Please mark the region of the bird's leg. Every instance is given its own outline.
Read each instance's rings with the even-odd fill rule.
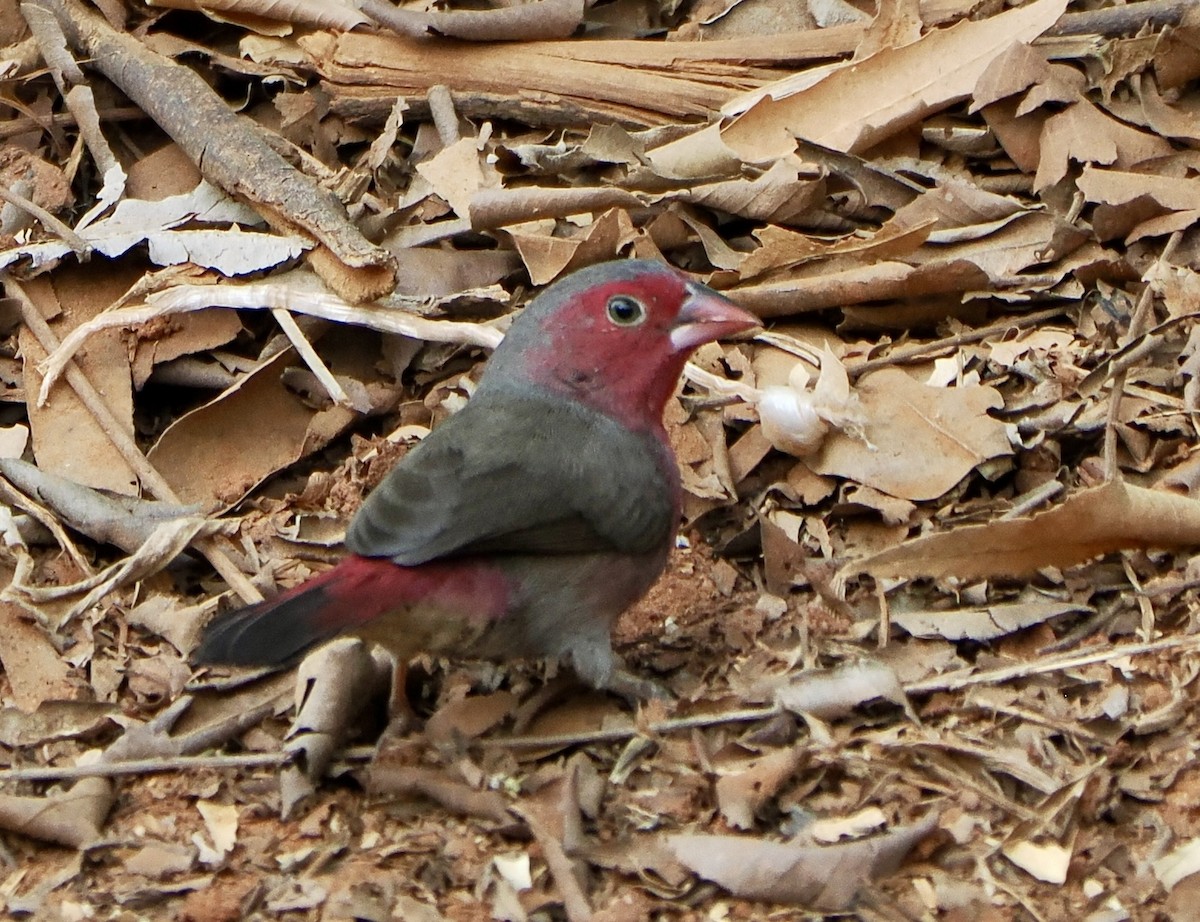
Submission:
[[[610,637],[605,633],[603,639],[580,643],[571,653],[571,660],[575,671],[586,683],[599,690],[608,691],[625,699],[633,707],[649,699],[669,700],[674,696],[661,684],[632,672],[612,649]]]
[[[671,700],[675,697],[663,684],[635,673],[627,668],[620,660],[615,658],[615,668],[602,688],[625,699],[630,706],[634,707],[649,700]]]
[[[387,724],[383,734],[384,737],[399,737],[411,730],[418,722],[418,717],[409,700],[407,693],[407,685],[408,663],[395,660],[392,673],[391,686],[388,699]]]
[[[407,679],[409,667],[408,661],[397,656],[393,651],[387,650],[382,645],[374,647],[378,655],[386,655],[390,661],[391,670],[390,685],[387,698],[386,723],[376,740],[373,762],[387,761],[390,753],[411,730],[419,724],[419,719],[407,695]]]

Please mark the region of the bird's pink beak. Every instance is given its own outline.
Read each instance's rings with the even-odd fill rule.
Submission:
[[[690,280],[687,284],[689,296],[683,305],[669,334],[673,348],[678,352],[690,352],[701,345],[760,326],[758,318],[737,306],[708,287]]]

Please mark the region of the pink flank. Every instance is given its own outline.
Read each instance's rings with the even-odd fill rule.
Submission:
[[[298,587],[286,595],[322,587],[331,602],[320,611],[320,628],[339,632],[356,629],[383,615],[419,603],[450,613],[461,614],[465,619],[484,621],[498,618],[505,614],[509,599],[509,582],[498,568],[486,561],[461,559],[445,562],[431,562],[412,567],[399,566],[387,558],[372,558],[350,555],[331,570]]]

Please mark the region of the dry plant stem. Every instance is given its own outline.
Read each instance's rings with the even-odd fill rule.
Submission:
[[[592,911],[575,875],[575,870],[561,843],[531,812],[515,807],[511,810],[526,824],[542,849],[543,857],[550,872],[558,886],[569,922],[589,922],[592,917]]]
[[[847,369],[850,379],[855,380],[865,374],[886,367],[926,359],[938,353],[954,349],[967,344],[976,343],[1011,330],[1019,330],[1038,325],[1044,321],[1062,315],[1068,309],[1065,305],[1038,312],[1011,318],[983,327],[938,340],[897,349],[885,356],[867,361]]]
[[[0,198],[27,213],[41,223],[46,230],[57,235],[72,248],[73,252],[85,258],[91,251],[91,245],[64,223],[30,200],[14,192],[3,185],[0,185]]]
[[[444,147],[449,147],[461,138],[458,122],[458,118],[449,89],[442,83],[429,88],[428,99],[432,118],[440,139]]]
[[[266,142],[265,133],[249,120],[233,112],[202,78],[188,68],[155,53],[132,36],[120,33],[76,0],[33,0],[32,4],[51,13],[72,46],[150,116],[173,139],[211,182],[232,194],[254,203],[268,220],[291,232],[301,227],[328,248],[327,253],[349,268],[373,271],[377,277],[358,276],[364,297],[375,298],[389,291],[394,283],[388,255],[365,239],[349,221],[336,198],[293,167]],[[313,259],[314,268],[322,261]]]
[[[178,503],[178,498],[167,482],[144,456],[81,369],[72,361],[65,366],[65,374],[68,382],[97,421],[107,436],[144,485],[157,499]],[[197,541],[196,545],[217,571],[248,605],[262,600],[263,596],[220,547],[215,538],[207,537]],[[59,346],[59,340],[20,284],[10,277],[2,276],[6,287],[20,304],[23,321],[48,355]]]
[[[1113,481],[1120,477],[1117,456],[1117,425],[1119,421],[1119,413],[1127,377],[1127,367],[1121,367],[1112,377],[1109,408],[1106,423],[1104,446],[1105,481]],[[1134,311],[1126,338],[1127,342],[1135,342],[1145,332],[1154,294],[1152,286],[1146,282]],[[1165,264],[1180,242],[1182,235],[1181,231],[1176,231],[1169,240],[1156,262],[1153,269],[1158,270]]]
[[[68,112],[48,115],[44,119],[24,116],[4,121],[0,126],[0,141],[9,139],[15,136],[33,131],[46,131],[52,128],[68,128],[77,126],[75,116]],[[145,113],[138,107],[119,107],[97,110],[102,122],[118,122],[146,119]]]
[[[212,307],[247,309],[281,308],[308,316],[426,340],[495,348],[503,337],[502,331],[487,323],[432,320],[400,310],[373,305],[353,305],[331,293],[300,290],[285,284],[265,282],[229,285],[179,285],[151,295],[147,306],[113,308],[76,327],[62,342],[60,349],[49,355],[39,367],[44,376],[38,400],[43,404],[65,361],[79,348],[89,335],[100,330],[147,322],[161,316]]]
[[[1187,635],[1148,642],[1124,644],[1058,657],[1047,657],[1033,662],[987,670],[977,671],[969,667],[904,685],[906,694],[919,694],[940,691],[951,691],[973,685],[997,684],[1017,679],[1117,660],[1126,657],[1149,654],[1168,650],[1182,653],[1200,650],[1200,635]]]
[[[203,756],[175,756],[71,766],[54,766],[0,770],[0,782],[47,782],[98,777],[110,777],[126,775],[143,775],[176,771],[193,771],[205,769],[253,768],[274,767],[289,763],[290,755],[280,752],[266,752]]]
[[[75,116],[79,133],[93,159],[96,168],[104,179],[106,186],[108,182],[107,175],[111,169],[123,173],[115,155],[103,133],[91,86],[81,84],[71,88],[63,97],[64,103]],[[88,209],[90,213],[96,209]]]
[[[1113,35],[1139,31],[1148,25],[1158,30],[1164,26],[1178,24],[1188,10],[1197,7],[1197,0],[1144,0],[1091,11],[1064,14],[1044,35],[1051,36],[1081,35],[1095,33]]]
[[[1128,372],[1128,367],[1122,367],[1113,374],[1111,379],[1109,403],[1106,420],[1103,450],[1104,464],[1104,480],[1111,481],[1121,478],[1117,456],[1117,426],[1119,422],[1119,414]],[[1141,320],[1153,298],[1151,287],[1147,285],[1140,296],[1130,325],[1129,336],[1131,340],[1140,333]],[[1136,335],[1135,328],[1140,328]]]
[[[590,732],[521,736],[480,740],[479,745],[488,748],[533,748],[575,745],[593,742],[617,742],[625,740],[644,732],[642,728],[631,725]],[[644,728],[646,732],[658,734],[706,727],[725,723],[746,722],[770,718],[781,713],[780,707],[765,707],[737,710],[655,722]]]
[[[290,313],[282,308],[272,308],[272,314],[291,343],[310,370],[325,389],[334,403],[344,407],[353,408],[350,399],[329,369],[321,359]]]
[[[1019,497],[1013,507],[999,517],[998,521],[1003,521],[1020,518],[1054,498],[1063,491],[1064,485],[1056,480],[1051,480]]]

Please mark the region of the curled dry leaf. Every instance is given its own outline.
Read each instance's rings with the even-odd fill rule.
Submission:
[[[369,789],[376,794],[418,795],[427,797],[456,814],[484,818],[503,823],[511,820],[508,801],[496,791],[481,791],[451,776],[443,770],[412,766],[403,766],[376,762],[369,768]]]
[[[876,144],[953,101],[967,97],[992,60],[1013,44],[1032,41],[1061,16],[1067,0],[1039,0],[1027,6],[977,21],[963,21],[948,29],[928,31],[923,37],[905,46],[885,48],[866,60],[843,64],[809,87],[811,76],[805,73],[806,85],[786,80],[726,104],[726,114],[742,113],[722,131],[725,141],[751,160],[791,152],[790,138],[797,136],[842,151],[859,151]]]
[[[316,783],[324,774],[351,726],[367,707],[387,694],[391,684],[394,664],[391,658],[377,648],[373,649],[357,638],[341,638],[316,650],[302,662],[296,676],[296,716],[288,732],[285,750],[298,759],[286,767],[281,778],[282,814],[287,817],[299,801],[313,793]]]
[[[486,695],[473,695],[441,705],[426,722],[425,733],[433,743],[448,743],[476,738],[514,714],[519,703],[518,697],[508,691],[499,691]]]
[[[908,710],[908,699],[896,675],[890,667],[877,661],[864,659],[844,664],[834,669],[822,670],[806,670],[775,692],[776,701],[781,707],[799,714],[809,714],[822,720],[836,719],[851,714],[857,706],[879,699],[891,701]]]
[[[37,839],[77,848],[84,848],[99,839],[104,822],[115,801],[115,787],[109,778],[86,778],[77,782],[68,789],[42,797],[0,794],[0,827]]]
[[[287,350],[274,356],[210,402],[181,417],[163,433],[148,456],[185,501],[229,506],[264,478],[326,444],[358,415],[352,410],[336,405],[317,411],[305,405],[283,384],[282,371],[296,362],[295,354]]]
[[[120,709],[114,705],[98,702],[59,700],[41,702],[35,711],[29,713],[13,708],[0,708],[0,743],[10,748],[19,748],[39,746],[52,741],[89,736],[112,722],[120,713]]]
[[[823,846],[793,842],[780,842],[748,837],[713,835],[675,835],[668,839],[669,846],[677,858],[695,873],[718,884],[736,897],[801,905],[814,910],[837,912],[852,908],[859,892],[868,880],[888,874],[897,868],[911,848],[937,826],[937,817],[930,814],[915,824],[895,827],[876,837]]]
[[[727,774],[723,774],[716,783],[716,791],[718,806],[722,815],[731,826],[740,829],[749,829],[754,826],[756,813],[762,806],[772,801],[781,788],[792,776],[803,761],[804,751],[800,746],[780,749],[746,761]]]
[[[890,622],[916,637],[955,640],[968,639],[982,641],[997,638],[1068,613],[1088,610],[1086,606],[1049,600],[1020,602],[945,611],[891,611]]]
[[[1068,567],[1115,550],[1153,547],[1184,548],[1200,544],[1200,503],[1191,498],[1113,481],[1098,487],[1078,491],[1058,506],[1034,516],[975,525],[918,538],[845,566],[843,573],[869,573],[877,578],[954,577],[967,580],[1028,574],[1044,567]]]

